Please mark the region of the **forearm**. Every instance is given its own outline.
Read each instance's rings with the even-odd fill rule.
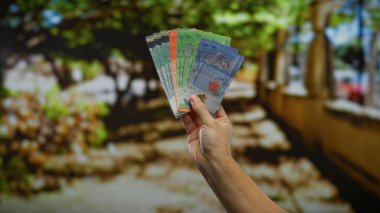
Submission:
[[[279,207],[265,195],[251,179],[231,157],[225,157],[227,158],[216,160],[212,160],[207,163],[198,166],[200,170],[212,189],[228,212],[240,213],[239,212],[245,213],[248,212],[286,212]]]

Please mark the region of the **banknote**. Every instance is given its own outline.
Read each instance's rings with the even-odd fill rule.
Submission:
[[[171,71],[170,63],[169,50],[169,43],[168,32],[166,31],[162,31],[161,33],[160,31],[161,40],[162,42],[160,48],[160,52],[162,61],[161,61],[163,68],[164,75],[165,75],[168,81],[167,84],[168,92],[171,97],[173,96],[174,98],[174,93],[173,89]]]
[[[194,33],[196,33],[195,29],[190,29],[183,32],[183,36],[181,40],[181,46],[177,47],[180,51],[181,56],[180,59],[180,69],[181,75],[177,76],[179,78],[178,93],[178,97],[179,103],[178,110],[184,112],[186,112],[190,111],[187,106],[183,104],[183,99],[187,93],[188,77],[187,77],[190,72],[192,63],[191,55],[193,50],[194,52],[196,48],[194,44],[193,46],[194,40]],[[185,106],[187,110],[182,110]]]
[[[176,113],[175,112],[175,117],[177,118],[183,115],[185,113],[177,111],[179,110],[176,104],[176,101],[174,89],[171,64],[170,55],[169,40],[169,36],[168,31],[162,31],[160,32],[163,42],[161,46],[162,52],[164,59],[164,64],[165,68],[164,71],[165,71],[167,76],[168,76],[169,81],[168,86],[168,90],[170,97],[170,102],[173,103]]]
[[[156,43],[155,37],[153,35],[151,36],[147,36],[146,38],[147,46],[148,44],[149,51],[152,57],[154,65],[160,80],[162,82],[162,86],[164,90],[165,94],[170,101],[170,96],[171,96],[169,91],[167,82],[164,77],[165,74],[164,73],[162,69],[162,65],[161,61],[160,56],[158,45],[155,44],[160,43],[158,42]],[[169,104],[173,113],[176,114],[177,112],[177,108],[173,106],[175,106],[173,101],[172,103],[169,101]]]
[[[161,74],[167,91],[169,96],[170,96],[170,88],[171,80],[169,77],[168,73],[167,73],[165,68],[166,68],[164,63],[165,59],[162,46],[163,42],[163,38],[162,38],[160,33],[155,33],[153,34],[155,41],[155,46],[156,52],[160,66],[160,70],[159,71]],[[178,107],[174,107],[175,110],[178,111],[177,108]],[[172,104],[171,102],[170,104]],[[170,103],[170,100],[169,101]]]
[[[185,50],[187,42],[188,36],[190,29],[186,28],[184,29],[179,29],[177,30],[178,34],[177,41],[177,81],[178,93],[181,93],[181,91],[183,88],[183,63],[185,56]]]
[[[177,45],[176,52],[177,56],[176,60],[177,82],[177,93],[181,85],[181,69],[182,51],[182,45],[185,31],[187,30],[185,29],[177,29]]]
[[[209,48],[207,52],[200,53],[195,57],[198,57],[200,61],[197,70],[192,69],[192,75],[191,79],[189,83],[189,93],[191,94],[204,96],[204,102],[210,113],[213,114],[217,111],[224,96],[226,90],[235,76],[243,61],[244,57],[240,55],[231,48],[226,48],[215,44],[215,48]],[[211,42],[202,39],[202,43],[210,43],[207,45],[212,46]]]
[[[213,52],[219,49],[225,49],[223,50],[232,53],[237,53],[237,49],[229,47],[213,41],[212,40],[202,39],[199,46],[199,50],[197,56],[194,61],[194,65],[193,65],[191,73],[189,79],[190,77],[190,81],[193,81],[195,77],[198,73],[200,71],[200,67],[201,63],[205,58],[206,57]]]
[[[204,56],[210,48],[216,48],[213,46],[218,46],[218,45],[223,48],[227,48],[228,45],[229,47],[230,42],[230,38],[228,37],[223,36],[210,33],[208,33],[201,37],[199,43],[203,40],[208,41],[203,43],[205,47],[200,49],[201,55],[202,56]],[[230,51],[237,52],[237,49],[231,48]],[[193,66],[198,66],[198,64],[194,65]],[[193,68],[195,67],[191,67]]]
[[[151,56],[160,81],[173,113],[176,118],[180,117],[191,111],[189,100],[190,95],[199,95],[205,103],[210,113],[214,114],[218,108],[224,96],[226,91],[240,66],[243,60],[242,56],[238,54],[237,49],[229,47],[232,38],[191,28],[177,29],[172,30],[162,31],[146,37],[146,41],[148,45]]]
[[[168,86],[169,80],[165,72],[164,71],[163,60],[164,60],[161,47],[162,43],[162,39],[160,34],[156,33],[154,33],[153,36],[154,37],[155,49],[154,49],[156,53],[157,58],[159,65],[159,71],[161,74],[162,75],[166,91],[167,89],[168,91]]]
[[[177,108],[178,108],[178,89],[177,82],[178,84],[177,75],[177,45],[178,33],[176,29],[172,30],[171,29],[168,33],[169,39],[169,49],[171,68],[171,72],[173,87],[175,98],[175,100]]]
[[[170,107],[176,119],[184,114],[178,111],[175,101],[174,93],[173,88],[171,82],[172,82],[171,78],[170,65],[169,53],[168,42],[168,37],[167,33],[163,32],[163,33],[151,35],[146,37],[146,39],[149,49],[149,51],[152,57],[153,61],[155,67],[163,88],[168,100]]]
[[[201,40],[204,39],[210,40],[220,44],[229,46],[231,39],[232,38],[228,37],[208,32],[201,31],[197,30],[193,32],[192,39],[189,45],[188,50],[190,56],[187,58],[188,62],[186,63],[187,67],[183,70],[182,79],[182,85],[181,85],[183,89],[179,92],[178,96],[178,111],[183,112],[188,112],[192,110],[188,101],[190,94],[188,90],[188,86],[190,78],[190,74],[192,70],[191,68],[198,65],[198,63],[195,63],[195,56],[197,52],[203,52],[203,49],[209,47],[199,46]],[[191,63],[190,65],[189,60]]]

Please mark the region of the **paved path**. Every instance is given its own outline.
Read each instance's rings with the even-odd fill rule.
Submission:
[[[204,213],[222,212],[222,208],[217,203],[211,196],[211,201],[185,191],[171,190],[168,187],[156,182],[143,179],[139,179],[128,173],[124,173],[111,180],[103,181],[91,178],[76,181],[73,185],[65,187],[61,192],[43,193],[36,196],[30,199],[24,199],[17,197],[5,197],[2,201],[0,207],[0,212],[72,212],[70,213],[79,212],[129,212],[133,213],[142,212],[206,212]],[[204,188],[208,190],[208,188],[205,183]],[[209,191],[210,196],[213,192]],[[177,187],[173,185],[171,187]]]

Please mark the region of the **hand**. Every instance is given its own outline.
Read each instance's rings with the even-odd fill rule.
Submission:
[[[230,144],[232,133],[232,125],[222,107],[216,112],[214,119],[209,113],[205,106],[197,96],[191,96],[190,101],[193,110],[194,111],[182,117],[182,121],[188,134],[189,150],[194,160],[200,171],[227,211],[228,212],[285,212],[265,195],[253,181],[240,167],[231,157]]]
[[[232,133],[232,126],[222,106],[220,108],[216,113],[214,119],[209,113],[207,109],[200,99],[194,95],[190,97],[190,101],[193,111],[182,117],[182,121],[186,129],[188,136],[188,142],[189,150],[196,164],[200,166],[207,164],[213,161],[222,161],[231,157],[230,144]]]

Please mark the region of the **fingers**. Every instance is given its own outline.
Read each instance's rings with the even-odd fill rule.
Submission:
[[[199,118],[201,120],[202,124],[206,124],[209,125],[213,122],[213,118],[212,117],[205,106],[201,101],[196,95],[192,95],[190,98],[190,100],[191,106],[194,112]]]
[[[193,130],[197,128],[192,118],[189,114],[187,114],[182,117],[181,118],[183,125],[184,125],[187,132],[187,133],[191,133]]]
[[[228,118],[226,113],[222,105],[221,105],[217,112],[215,113],[215,117],[218,118]]]
[[[189,114],[197,127],[201,126],[202,122],[194,112],[190,112]]]

